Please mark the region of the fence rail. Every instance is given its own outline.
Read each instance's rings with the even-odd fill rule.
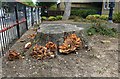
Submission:
[[[9,2],[5,3],[6,2],[2,3],[2,7],[0,7],[0,56],[3,56],[8,49],[10,48],[13,43],[15,43],[15,40],[21,37],[24,32],[25,32],[31,27],[35,24],[37,24],[41,22],[41,16],[40,18],[41,12],[41,8],[39,7],[35,7],[27,6],[18,2]]]
[[[48,14],[46,15],[50,16],[54,16],[61,15],[62,16],[64,12],[63,10],[48,10]]]

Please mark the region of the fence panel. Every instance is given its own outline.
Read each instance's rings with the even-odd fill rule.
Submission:
[[[37,7],[32,7],[24,5],[20,3],[14,2],[8,2],[6,3],[2,3],[2,7],[0,9],[0,56],[3,56],[5,53],[11,46],[12,45],[15,43],[16,39],[17,39],[25,33],[28,29],[29,28],[33,26],[34,24],[38,23],[39,20],[40,22],[40,14],[41,12],[39,8],[39,11]],[[39,12],[39,16],[38,14]],[[5,6],[6,5],[8,6]]]
[[[31,11],[31,7],[26,7],[27,19],[28,28],[30,28],[32,25],[32,21],[31,14],[32,16],[31,12],[32,13]]]

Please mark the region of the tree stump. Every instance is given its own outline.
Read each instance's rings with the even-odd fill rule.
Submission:
[[[74,33],[83,40],[85,41],[84,36],[84,29],[81,27],[77,27],[76,25],[68,24],[42,24],[41,26],[40,24],[40,29],[37,30],[37,34],[35,38],[35,40],[36,40],[38,44],[43,45],[44,45],[48,42],[50,41],[60,45],[63,43],[65,37],[69,35],[69,34],[73,34]]]

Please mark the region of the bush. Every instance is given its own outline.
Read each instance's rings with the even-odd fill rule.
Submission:
[[[99,18],[101,16],[97,14],[94,15],[89,15],[85,18],[88,20],[95,20]]]
[[[85,18],[88,20],[97,20],[95,19],[107,20],[108,19],[108,15],[100,15],[97,14],[93,15],[89,15]]]
[[[57,5],[56,4],[51,6],[50,6],[49,10],[56,10],[57,9]]]
[[[82,20],[78,17],[75,17],[74,20],[74,22],[80,22]]]
[[[61,15],[57,15],[59,16],[56,16],[56,20],[62,20],[62,16]]]
[[[117,23],[120,23],[120,12],[116,13],[113,15],[113,21]]]
[[[73,9],[75,10],[71,10],[71,15],[79,16],[80,17],[85,18],[89,15],[97,14],[96,13],[97,11],[93,9],[83,9],[79,10],[77,9]]]
[[[97,22],[99,20],[100,16],[101,15],[96,14],[94,15],[88,15],[86,18],[86,19],[91,21],[92,22]]]
[[[48,19],[44,16],[43,15],[41,19],[43,20],[47,20]]]
[[[70,19],[74,19],[79,16],[72,15],[68,18]]]
[[[90,36],[96,34],[105,35],[114,37],[117,33],[117,29],[113,28],[110,28],[106,26],[103,26],[99,21],[98,23],[94,23],[96,24],[94,25],[87,30],[87,34]]]
[[[101,15],[100,18],[102,20],[108,20],[108,15]]]
[[[55,21],[56,19],[56,17],[52,16],[51,16],[47,19],[50,21]]]
[[[97,14],[93,15],[93,16],[98,19],[98,18],[102,17],[98,14]]]

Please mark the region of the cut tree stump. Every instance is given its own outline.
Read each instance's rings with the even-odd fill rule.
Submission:
[[[42,24],[41,26],[40,24],[40,29],[37,30],[37,34],[35,38],[35,39],[37,42],[37,44],[44,45],[48,42],[50,41],[56,43],[58,45],[59,44],[60,46],[63,42],[65,37],[69,35],[69,34],[73,34],[74,33],[79,37],[81,38],[84,43],[86,43],[87,42],[85,38],[83,37],[85,37],[84,32],[84,28],[80,27],[75,26],[77,25],[67,24]]]

